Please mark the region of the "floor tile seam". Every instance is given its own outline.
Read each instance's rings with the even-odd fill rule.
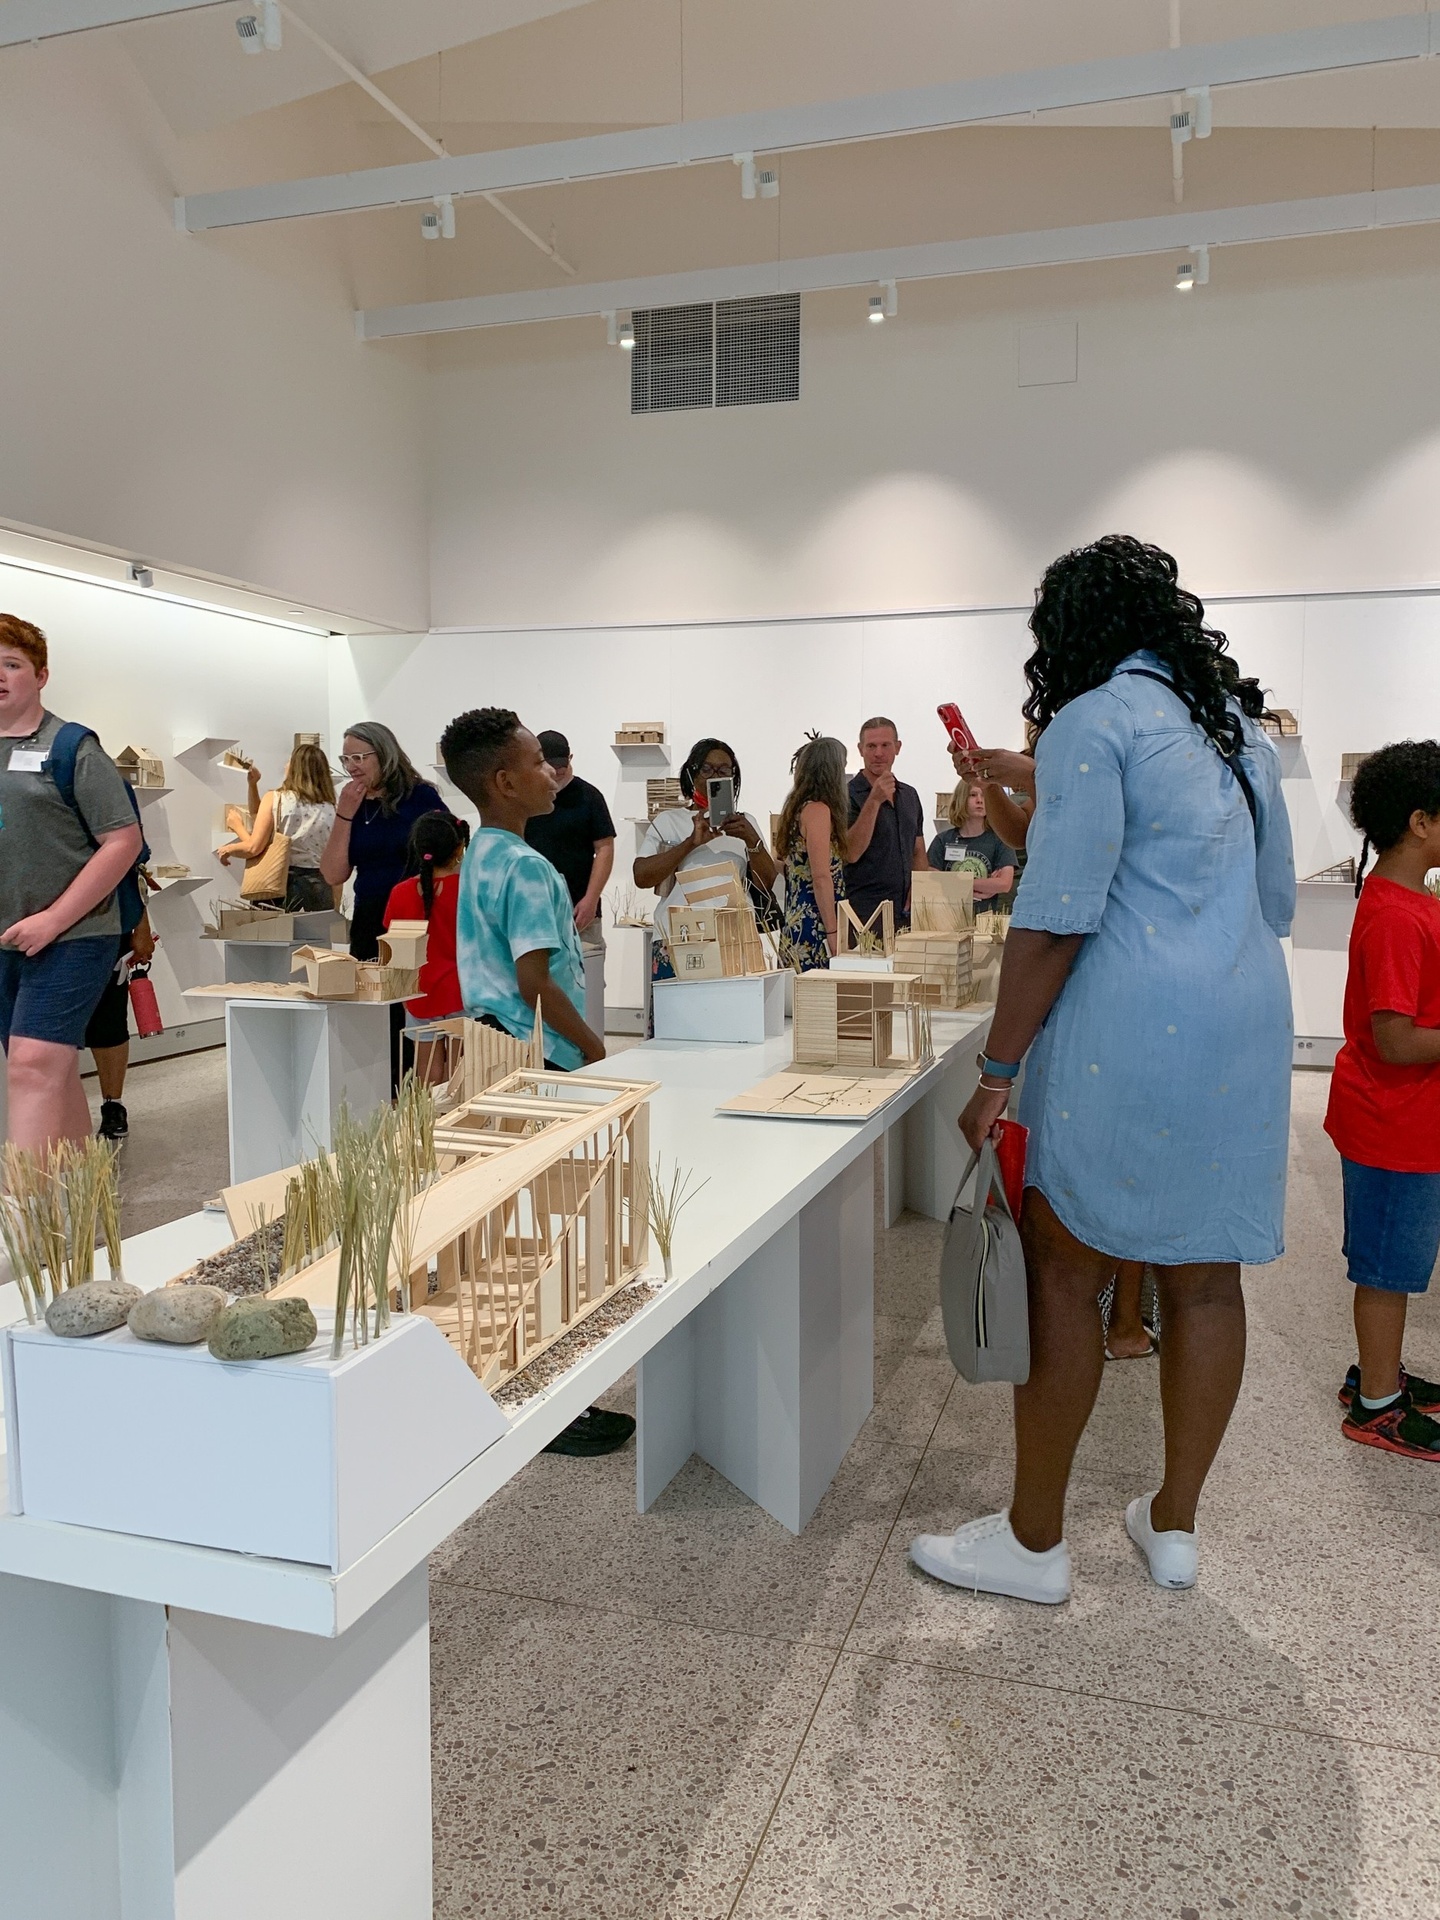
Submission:
[[[1286,1720],[1265,1720],[1238,1712],[1226,1714],[1200,1708],[1118,1694],[995,1672],[967,1665],[949,1665],[900,1655],[886,1654],[847,1645],[840,1649],[840,1659],[917,1669],[997,1685],[1013,1686],[1085,1700],[1113,1707],[1126,1707],[1221,1725],[1238,1725],[1338,1746],[1440,1759],[1440,1745],[1434,1748],[1401,1741],[1387,1741],[1326,1732]]]
[[[892,1521],[862,1589],[839,1647],[836,1651],[791,1759],[754,1845],[749,1854],[726,1919],[733,1920],[799,1761],[804,1752],[820,1710],[826,1699],[844,1653],[844,1643],[852,1632],[897,1528],[901,1523],[907,1501],[921,1469],[930,1440],[943,1417],[956,1383],[952,1382],[932,1424],[931,1433],[916,1459]]]
[[[492,1586],[447,1574],[432,1574],[432,1584],[454,1587],[500,1599],[510,1599],[563,1608],[650,1625],[679,1626],[689,1630],[745,1640],[756,1640],[821,1653],[838,1653],[843,1648],[843,1637],[809,1640],[790,1635],[743,1627],[733,1627],[693,1620],[671,1612],[652,1613],[619,1605],[603,1605],[595,1602],[513,1588]]]

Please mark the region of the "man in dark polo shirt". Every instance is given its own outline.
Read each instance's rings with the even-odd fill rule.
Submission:
[[[554,812],[530,817],[525,828],[525,839],[555,866],[567,883],[585,963],[585,1018],[592,1031],[603,1036],[605,947],[600,914],[601,895],[613,869],[616,830],[604,797],[596,787],[574,773],[569,742],[563,733],[547,729],[538,734],[540,746],[557,779]]]
[[[893,766],[901,747],[894,721],[879,715],[866,721],[860,731],[859,750],[864,768],[849,781],[850,821],[845,879],[847,898],[863,921],[887,898],[893,902],[897,925],[909,919],[912,870],[927,868],[923,806],[917,791],[894,777]]]

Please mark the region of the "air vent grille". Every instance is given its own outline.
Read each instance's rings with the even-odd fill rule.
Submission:
[[[708,303],[678,307],[638,311],[631,315],[636,344],[631,355],[631,413],[710,407],[714,404],[714,307]]]
[[[792,294],[661,309],[637,310],[632,315],[635,344],[631,359],[631,413],[767,404],[799,399],[800,295]]]
[[[800,299],[798,293],[717,303],[715,337],[715,403],[716,407],[779,403],[799,399]]]

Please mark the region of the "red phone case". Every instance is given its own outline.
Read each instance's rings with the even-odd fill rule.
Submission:
[[[977,739],[968,726],[958,706],[954,703],[943,703],[936,710],[946,729],[951,745],[963,753],[979,752]]]

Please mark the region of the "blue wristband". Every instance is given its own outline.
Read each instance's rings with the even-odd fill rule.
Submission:
[[[982,1053],[977,1061],[981,1073],[991,1078],[1012,1081],[1018,1077],[1021,1062],[1010,1063],[997,1061]]]

